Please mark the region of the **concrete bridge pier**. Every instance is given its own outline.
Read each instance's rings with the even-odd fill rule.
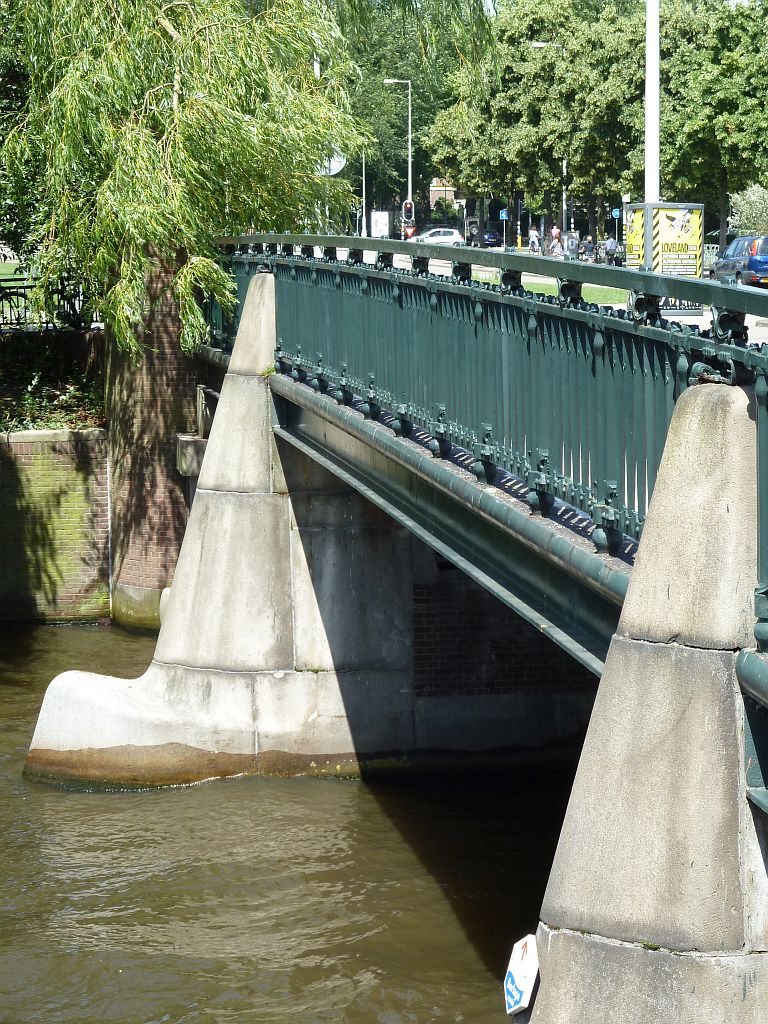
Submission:
[[[756,478],[754,398],[750,390],[707,383],[688,389],[678,401],[619,626],[610,648],[542,908],[538,939],[542,984],[532,1017],[534,1024],[760,1024],[768,1021],[768,902],[765,818],[747,799],[744,764],[744,706],[735,671],[737,649],[753,646],[753,593],[756,581]]]
[[[278,448],[271,431],[272,397],[267,379],[274,361],[274,282],[270,275],[254,277],[210,438],[172,588],[163,603],[162,625],[153,662],[140,680],[123,680],[79,672],[64,672],[48,688],[25,767],[31,777],[122,786],[172,784],[244,772],[356,774],[367,755],[380,760],[413,747],[412,654],[412,589],[409,534],[331,475],[285,444]]]

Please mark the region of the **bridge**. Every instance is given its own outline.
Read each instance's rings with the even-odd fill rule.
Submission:
[[[595,1021],[765,1024],[768,1012],[768,879],[766,869],[768,737],[768,371],[768,349],[749,343],[749,317],[768,313],[766,296],[717,284],[524,256],[339,238],[265,235],[224,240],[240,296],[233,325],[211,309],[211,343],[200,355],[226,372],[173,585],[165,599],[155,659],[143,678],[131,682],[71,671],[53,680],[26,761],[31,778],[137,787],[254,772],[354,775],[469,752],[494,754],[518,726],[506,705],[466,700],[448,716],[438,697],[417,697],[412,686],[411,534],[463,571],[602,679],[540,916],[541,985],[531,1020],[543,1024]],[[618,287],[629,295],[629,310],[586,302],[585,287]],[[674,318],[697,304],[713,311],[706,330]],[[557,277],[557,295],[538,294],[529,275]],[[473,280],[473,265],[491,269],[497,282]]]

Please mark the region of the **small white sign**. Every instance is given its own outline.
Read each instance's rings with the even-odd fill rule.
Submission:
[[[538,974],[539,966],[535,935],[529,934],[515,944],[512,951],[504,983],[504,992],[506,1011],[507,1015],[515,1015],[529,1007]]]
[[[386,238],[390,236],[390,215],[388,211],[377,211],[375,210],[371,212],[371,228],[370,233],[373,238],[381,237]]]

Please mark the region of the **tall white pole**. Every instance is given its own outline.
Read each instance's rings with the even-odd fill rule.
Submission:
[[[562,174],[563,178],[562,183],[562,231],[567,232],[567,196],[566,187],[567,165],[567,157],[563,157],[562,168]]]
[[[660,26],[659,0],[646,0],[646,51],[645,74],[645,203],[658,203],[660,199],[660,152],[659,141],[660,119],[660,46],[659,42]]]
[[[367,226],[366,203],[366,181],[365,158],[365,152],[363,149],[362,154],[362,216],[361,237],[367,237]]]
[[[384,78],[383,83],[388,85],[393,84],[406,84],[408,88],[408,136],[407,140],[408,150],[408,162],[407,173],[408,175],[406,200],[413,201],[412,162],[412,84],[411,80]]]
[[[407,81],[408,87],[408,190],[407,199],[413,201],[412,180],[412,86],[411,79]]]

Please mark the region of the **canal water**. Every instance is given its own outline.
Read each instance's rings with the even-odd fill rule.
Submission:
[[[48,627],[0,631],[0,1023],[5,1024],[225,1024],[451,1024],[501,1024],[505,1019],[501,984],[512,942],[534,928],[570,786],[570,773],[530,767],[513,775],[376,784],[309,779],[240,779],[144,793],[88,793],[29,783],[22,778],[23,761],[47,682],[62,669],[79,668],[129,677],[139,675],[151,658],[155,641],[110,627]]]

